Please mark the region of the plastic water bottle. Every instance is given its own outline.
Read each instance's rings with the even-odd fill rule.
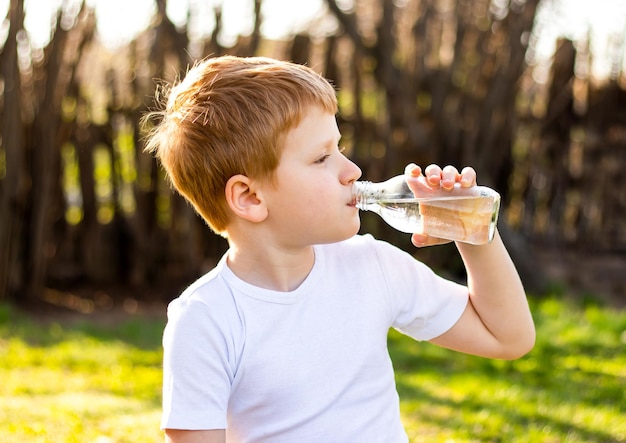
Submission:
[[[377,213],[384,221],[397,230],[407,233],[419,233],[439,238],[474,244],[484,244],[490,242],[494,237],[500,205],[500,196],[496,191],[484,186],[461,187],[457,182],[452,190],[429,186],[424,176],[414,177],[400,175],[379,184],[366,181],[356,181],[353,186],[353,196],[357,208]],[[407,180],[413,181],[415,193],[409,187]]]

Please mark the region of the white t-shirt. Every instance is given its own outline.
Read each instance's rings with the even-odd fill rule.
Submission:
[[[164,338],[163,428],[196,430],[225,428],[227,442],[307,443],[406,442],[407,437],[402,426],[392,364],[387,349],[387,332],[392,327],[419,340],[429,340],[445,332],[456,323],[468,303],[467,288],[436,276],[430,269],[400,249],[366,235],[333,244],[315,246],[315,263],[305,281],[293,292],[279,292],[256,287],[237,278],[227,266],[225,255],[216,267],[185,290],[181,296],[170,304]]]

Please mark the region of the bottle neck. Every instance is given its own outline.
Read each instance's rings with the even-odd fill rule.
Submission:
[[[354,201],[357,208],[362,210],[366,210],[368,205],[372,203],[375,199],[375,192],[373,188],[373,183],[369,181],[354,181],[352,189],[352,196]]]
[[[378,184],[370,181],[356,181],[353,185],[353,197],[357,208],[364,210],[372,210],[376,211],[381,201],[414,200],[414,194],[408,186],[405,175],[398,175]]]

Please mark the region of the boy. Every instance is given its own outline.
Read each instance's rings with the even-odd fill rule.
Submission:
[[[520,279],[497,233],[491,245],[456,244],[468,271],[467,287],[442,279],[404,251],[368,236],[356,235],[361,223],[351,195],[352,183],[360,177],[362,171],[342,154],[336,120],[337,104],[334,89],[326,80],[305,66],[263,58],[241,58],[226,56],[200,62],[171,92],[161,120],[149,136],[147,150],[156,153],[175,187],[194,207],[213,230],[229,239],[229,250],[214,269],[190,286],[168,309],[168,323],[164,335],[163,427],[168,442],[407,442],[407,436],[402,427],[393,370],[386,346],[388,329],[394,327],[407,335],[455,350],[495,358],[514,359],[528,352],[534,344],[534,327]],[[475,171],[432,165],[424,171],[430,185],[450,189],[457,180],[464,186],[476,185]],[[439,244],[446,241],[416,234],[411,239],[416,246]],[[423,172],[415,165],[408,165],[406,173],[417,177]]]

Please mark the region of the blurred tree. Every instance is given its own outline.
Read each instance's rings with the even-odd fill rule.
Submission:
[[[23,150],[25,139],[23,129],[21,95],[22,87],[18,59],[18,38],[24,39],[24,0],[11,0],[9,7],[9,28],[6,42],[0,54],[0,76],[3,80],[2,107],[0,111],[0,145],[4,154],[4,176],[0,182],[0,299],[6,298],[9,292],[18,288],[23,282],[24,275],[20,266],[21,233],[23,229],[24,191],[24,164],[25,158]]]
[[[155,0],[156,12],[150,27],[126,46],[111,52],[95,39],[95,12],[83,4],[58,12],[50,43],[41,51],[31,48],[24,27],[24,1],[11,0],[6,40],[0,56],[0,299],[46,298],[46,287],[121,287],[137,296],[157,290],[167,299],[213,264],[228,246],[223,238],[212,234],[188,204],[172,191],[155,159],[143,153],[141,116],[154,107],[153,97],[167,97],[167,85],[179,78],[196,58],[224,54],[263,55],[303,62],[323,72],[337,86],[340,108],[338,119],[350,156],[361,166],[367,179],[377,181],[398,173],[408,162],[471,165],[477,169],[481,182],[494,187],[504,196],[500,228],[529,288],[540,289],[544,282],[537,253],[552,248],[621,255],[626,251],[626,199],[617,184],[626,149],[626,94],[619,60],[608,85],[598,85],[579,75],[581,59],[571,41],[560,42],[547,86],[535,82],[526,61],[532,58],[533,24],[540,0],[382,0],[324,1],[330,15],[339,27],[322,40],[316,28],[282,41],[267,41],[261,33],[263,0],[251,0],[254,22],[249,36],[239,36],[229,48],[219,39],[223,29],[221,4],[214,7],[215,27],[192,42],[186,23],[178,27],[166,16],[167,0]],[[364,229],[416,252],[405,235],[394,232],[374,216],[363,214]],[[454,248],[416,251],[430,265],[462,268]],[[610,274],[611,289],[626,292],[625,276]],[[199,15],[198,3],[189,4],[189,16]]]

